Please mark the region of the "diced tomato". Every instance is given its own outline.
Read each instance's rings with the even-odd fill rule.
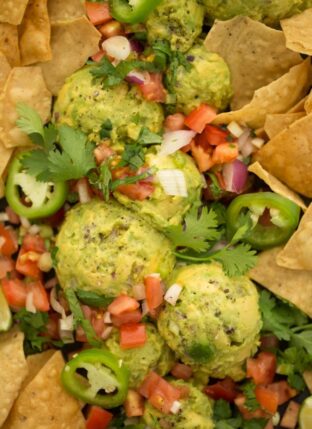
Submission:
[[[139,182],[132,184],[126,184],[118,186],[116,190],[121,193],[125,195],[132,200],[136,201],[134,200],[142,201],[151,196],[153,193],[155,189],[153,183],[143,181],[139,181]]]
[[[60,339],[59,326],[60,315],[54,312],[50,312],[52,313],[49,313],[49,317],[48,322],[46,326],[46,332],[45,334],[50,338],[54,340],[58,340]]]
[[[266,412],[260,408],[254,411],[250,411],[244,406],[246,399],[243,395],[239,395],[234,401],[236,406],[237,406],[244,419],[248,420],[260,418],[268,418],[270,415]]]
[[[205,129],[201,135],[204,137],[208,144],[215,146],[228,142],[229,132],[222,129],[216,126],[210,125],[206,125]]]
[[[290,386],[286,380],[282,380],[268,385],[267,388],[272,391],[277,393],[278,397],[278,405],[281,405],[287,402],[298,394],[298,391],[294,389]]]
[[[129,389],[127,395],[126,402],[125,400],[124,406],[125,412],[127,417],[138,417],[143,415],[144,413],[144,398],[136,391],[132,389]]]
[[[191,150],[193,158],[194,158],[200,172],[204,172],[209,170],[214,164],[213,160],[212,159],[212,154],[204,150],[203,146],[198,145],[193,141],[192,140],[191,146]]]
[[[9,219],[9,221],[11,224],[18,225],[20,224],[20,218],[13,210],[10,206],[7,206],[5,210],[7,215],[8,215]]]
[[[92,406],[89,412],[86,423],[86,429],[106,429],[109,425],[113,418],[113,414],[97,406]]]
[[[161,378],[156,372],[152,371],[150,371],[143,381],[138,391],[145,399],[149,398],[155,388],[159,382],[160,382]]]
[[[36,252],[27,251],[22,247],[19,252],[18,257],[16,263],[16,269],[19,273],[25,275],[23,276],[27,276],[35,278],[41,278],[42,274],[38,266],[38,262],[39,256],[37,260],[32,260],[29,258],[33,258],[36,254]]]
[[[65,215],[65,210],[63,206],[62,208],[52,215],[44,219],[44,222],[49,225],[53,227],[56,227],[60,225],[64,219]]]
[[[161,279],[159,276],[149,275],[144,278],[145,291],[148,308],[152,310],[157,308],[158,307],[163,303],[164,299],[164,291],[161,283]]]
[[[123,313],[117,316],[113,316],[111,317],[113,325],[119,327],[124,324],[128,324],[137,323],[141,322],[143,316],[142,315],[141,311],[139,309],[132,311]]]
[[[37,235],[26,234],[23,240],[22,247],[26,252],[30,251],[38,253],[42,253],[46,252],[46,248],[44,239],[41,236]]]
[[[102,49],[97,52],[97,53],[92,56],[91,55],[91,59],[95,62],[100,62],[103,57],[105,56],[105,52]]]
[[[132,324],[125,324],[120,327],[120,344],[121,348],[126,349],[134,348],[143,346],[146,342],[147,338],[146,328],[144,324],[140,323],[134,323]]]
[[[186,126],[187,126],[194,131],[198,133],[202,133],[206,125],[212,122],[215,118],[217,114],[216,110],[212,107],[208,105],[204,104],[202,104],[194,110],[187,116],[186,117],[184,122]]]
[[[275,414],[278,408],[278,394],[276,393],[264,386],[257,386],[255,390],[255,394],[256,398],[262,409],[263,409],[271,414]]]
[[[188,380],[192,377],[193,373],[193,372],[192,368],[188,365],[187,365],[180,363],[176,363],[172,369],[171,368],[171,373],[175,378],[179,379]]]
[[[276,357],[273,353],[267,352],[260,352],[256,358],[249,358],[247,361],[247,377],[252,378],[256,385],[263,384],[269,384],[273,382],[276,371],[277,366],[277,362]]]
[[[149,75],[149,79],[148,79],[142,84],[138,85],[139,88],[142,93],[143,96],[146,100],[158,102],[162,103],[166,101],[166,91],[163,85],[162,80],[162,74],[160,73],[150,73]]]
[[[167,131],[177,131],[182,130],[186,127],[184,127],[185,116],[181,113],[176,113],[166,117],[164,124],[166,132]]]
[[[281,427],[289,429],[294,429],[297,425],[300,408],[300,404],[299,404],[294,401],[290,401],[280,423]]]
[[[50,307],[49,299],[48,294],[42,283],[38,280],[30,283],[27,283],[26,287],[27,291],[27,294],[32,293],[33,295],[33,302],[34,306],[38,311],[42,311],[43,312],[49,311]]]
[[[115,153],[107,144],[103,143],[100,143],[94,150],[94,155],[96,159],[96,161],[98,165],[109,158]]]
[[[159,382],[155,387],[148,399],[149,403],[155,408],[165,414],[169,414],[171,409],[174,402],[180,398],[180,390],[175,387],[162,378],[161,378]]]
[[[11,228],[7,227],[6,228],[4,224],[0,223],[0,254],[6,256],[10,256],[14,254],[17,251],[18,247],[18,242],[17,237],[15,231]]]
[[[233,161],[238,157],[239,153],[238,148],[238,144],[236,143],[224,143],[217,146],[216,146],[212,156],[212,161],[216,164],[221,164],[228,163]]]
[[[85,1],[86,12],[90,20],[94,25],[98,25],[103,24],[111,20],[112,18],[111,13],[110,15],[109,7],[108,3],[100,3]]]
[[[226,377],[225,379],[218,382],[212,385],[207,385],[209,386],[205,387],[204,391],[207,395],[216,400],[223,399],[229,402],[233,402],[238,395],[239,395],[236,384],[235,383],[230,377]]]
[[[121,295],[115,299],[114,300],[108,307],[108,311],[113,315],[118,316],[122,314],[122,313],[134,311],[139,308],[139,303],[133,298],[126,295]]]
[[[14,270],[15,265],[14,261],[10,258],[5,256],[1,256],[0,254],[0,280],[7,277],[7,274],[13,272]]]
[[[11,306],[18,309],[25,308],[26,302],[27,292],[27,288],[25,284],[22,280],[16,278],[14,279],[6,279],[6,278],[1,280],[2,289],[8,303]]]

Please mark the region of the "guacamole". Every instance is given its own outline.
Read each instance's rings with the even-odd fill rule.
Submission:
[[[158,40],[165,40],[169,41],[172,50],[177,50],[184,52],[191,48],[196,38],[201,34],[204,17],[204,7],[197,2],[197,0],[168,0],[162,2],[150,15],[146,21],[148,41],[151,44]]]
[[[214,429],[214,424],[212,418],[212,406],[210,401],[207,396],[191,384],[181,381],[175,381],[171,383],[178,387],[187,387],[189,391],[187,398],[180,400],[181,408],[177,414],[172,414],[164,415],[147,402],[143,418],[146,424],[152,429],[174,428],[175,429]]]
[[[166,194],[160,184],[154,181],[155,189],[150,198],[142,201],[134,200],[129,199],[126,195],[116,192],[114,194],[115,198],[121,203],[137,213],[141,217],[145,219],[158,229],[162,229],[170,225],[176,225],[181,223],[183,216],[191,207],[195,203],[200,203],[201,190],[204,184],[201,176],[191,157],[178,150],[174,154],[167,156],[161,156],[153,152],[147,153],[145,160],[147,165],[158,170],[169,169],[180,169],[184,174],[188,193],[188,197],[174,196],[170,196]]]
[[[129,349],[122,349],[119,344],[119,330],[115,329],[109,338],[105,343],[107,347],[118,359],[122,359],[124,363],[128,368],[130,372],[129,384],[130,388],[137,388],[141,384],[143,380],[151,370],[155,371],[162,376],[169,372],[174,363],[173,353],[166,344],[158,332],[155,326],[150,323],[146,324],[147,340],[145,344],[141,347]]]
[[[176,110],[187,114],[203,103],[208,104],[220,110],[224,110],[229,103],[232,96],[231,78],[229,68],[223,59],[218,54],[209,52],[204,45],[196,45],[187,52],[186,59],[189,64],[187,67],[183,64],[179,64],[178,68],[174,62],[170,65],[167,76],[167,80],[168,90],[176,95]]]
[[[106,203],[97,199],[93,199],[89,203],[77,205],[69,211],[57,237],[56,244],[58,249],[57,256],[57,274],[62,288],[74,287],[111,296],[117,296],[123,293],[131,295],[133,285],[142,281],[145,275],[156,272],[160,273],[162,278],[166,278],[174,267],[175,261],[170,242],[163,235],[152,228],[141,219],[137,218],[129,211],[113,201]]]
[[[118,150],[118,146],[119,139],[128,138],[137,139],[142,127],[146,127],[153,132],[158,132],[162,129],[162,125],[164,117],[162,108],[160,104],[155,102],[145,100],[140,94],[136,87],[131,87],[125,82],[113,87],[103,87],[101,80],[95,81],[90,71],[92,67],[85,67],[70,76],[60,91],[54,106],[54,111],[53,118],[57,124],[67,124],[82,131],[89,136],[89,139],[98,142],[100,138],[99,134],[101,127],[105,122],[110,121],[112,126],[111,137],[112,142]]]
[[[175,269],[168,285],[179,284],[183,288],[176,305],[167,304],[158,320],[159,332],[181,360],[200,372],[218,378],[222,378],[228,375],[235,379],[243,378],[244,374],[242,367],[244,360],[256,351],[261,327],[261,319],[258,302],[258,294],[256,288],[246,276],[227,278],[219,264],[215,263],[208,264],[191,265]]]

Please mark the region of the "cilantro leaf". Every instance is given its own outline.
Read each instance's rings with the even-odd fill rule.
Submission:
[[[141,145],[137,144],[126,144],[119,165],[121,167],[129,166],[132,170],[136,171],[137,170],[144,165],[145,159],[145,157],[143,149]]]
[[[33,176],[39,181],[47,182],[51,180],[51,175],[47,166],[47,153],[43,150],[37,149],[39,150],[34,150],[25,156],[22,157],[21,162],[26,171]]]
[[[96,172],[92,172],[88,177],[91,184],[97,187],[103,194],[105,201],[108,201],[110,195],[112,179],[112,174],[110,168],[110,163],[108,159],[107,161],[103,162]]]
[[[291,336],[291,344],[295,346],[295,347],[302,348],[306,350],[308,354],[312,356],[312,332],[311,330],[307,330],[300,333],[292,333]]]
[[[253,382],[249,381],[240,387],[244,394],[246,401],[245,399],[244,407],[246,407],[249,411],[253,411],[257,410],[260,406],[256,398],[255,391],[255,385]]]
[[[228,419],[232,417],[232,411],[229,402],[222,399],[218,400],[216,400],[214,404],[214,418],[215,420]]]
[[[111,191],[116,191],[119,186],[124,185],[137,183],[139,181],[146,179],[151,176],[151,172],[150,171],[146,171],[142,173],[134,176],[129,176],[112,181],[111,186]]]
[[[138,143],[142,145],[146,145],[161,144],[163,140],[161,136],[158,134],[151,132],[148,128],[144,127],[141,130],[138,140]]]
[[[27,355],[37,353],[42,351],[44,344],[49,343],[51,340],[45,336],[41,335],[46,333],[47,329],[48,318],[48,314],[43,312],[37,312],[35,313],[29,312],[25,309],[23,309],[14,314],[14,320],[17,321],[21,330],[25,336],[24,344],[25,354]]]
[[[213,259],[221,263],[226,274],[231,277],[242,275],[249,271],[256,263],[256,251],[251,249],[250,245],[244,244],[240,244],[233,248],[225,247],[211,256],[210,259]]]
[[[32,139],[33,143],[44,146],[44,132],[43,123],[38,113],[31,107],[24,103],[18,103],[16,109],[19,116],[16,122],[17,126],[24,132]]]
[[[104,295],[100,295],[96,293],[79,289],[77,289],[76,293],[79,300],[84,304],[93,307],[107,307],[114,299],[114,297],[109,297]]]

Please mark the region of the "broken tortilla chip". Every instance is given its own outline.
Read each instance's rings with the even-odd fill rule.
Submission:
[[[301,197],[286,186],[275,177],[268,172],[263,168],[259,162],[255,162],[248,167],[248,171],[252,172],[254,174],[258,177],[269,186],[272,191],[292,201],[300,207],[305,211],[307,208],[304,202]]]
[[[263,127],[266,116],[271,113],[282,113],[286,112],[296,103],[303,98],[307,91],[311,82],[311,74],[310,59],[308,58],[300,64],[292,67],[286,74],[264,87],[256,90],[251,102],[239,110],[218,114],[213,123],[218,124],[227,124],[233,121],[243,124],[255,129]]]
[[[4,177],[6,172],[6,168],[9,163],[11,157],[13,152],[13,149],[7,149],[3,144],[1,140],[0,141],[0,197],[1,199],[4,195],[5,188],[4,185]]]
[[[48,121],[50,117],[51,106],[52,98],[51,94],[46,87],[41,68],[37,66],[31,66],[29,67],[20,67],[12,69],[6,83],[0,104],[0,138],[7,148],[30,145],[30,141],[27,135],[17,127],[16,122],[18,118],[18,114],[16,110],[16,105],[21,102],[27,104],[32,107],[37,111],[44,122]]]
[[[312,308],[311,304],[312,300],[312,271],[296,271],[278,266],[275,259],[281,250],[280,246],[272,249],[263,252],[258,255],[257,265],[248,273],[250,278],[281,298],[293,304],[309,316],[312,317]]]
[[[216,21],[209,32],[204,43],[209,51],[217,53],[225,60],[231,71],[231,78],[234,94],[231,103],[231,109],[235,110],[239,109],[251,101],[255,91],[260,88],[267,85],[287,72],[293,66],[302,62],[300,55],[293,52],[286,48],[285,37],[282,31],[275,30],[259,22],[253,20],[245,16],[239,16],[227,21]]]
[[[4,88],[5,84],[11,70],[11,67],[7,59],[4,54],[0,51],[0,91]]]
[[[270,114],[266,116],[264,127],[264,130],[270,139],[271,139],[280,132],[282,131],[297,120],[307,115],[305,112],[296,112],[293,113]]]
[[[0,21],[0,51],[4,54],[8,61],[11,66],[12,67],[20,65],[20,55],[18,37],[18,31],[17,27],[10,24],[2,23]]]
[[[312,55],[312,7],[299,14],[295,15],[290,18],[282,20],[281,25],[283,31],[286,38],[286,46],[293,51],[296,52],[308,55]]]
[[[19,396],[15,402],[10,414],[2,429],[32,429],[36,428],[53,429],[85,429],[85,420],[81,412],[79,402],[65,391],[61,384],[61,373],[65,364],[64,360],[60,351],[56,351],[53,355],[21,392]]]
[[[52,60],[44,63],[40,63],[47,86],[54,95],[57,95],[65,80],[69,76],[84,65],[89,57],[98,51],[101,35],[85,16],[71,21],[58,23],[52,25],[51,43],[52,49]]]
[[[63,0],[48,0],[48,9],[51,23],[54,23],[62,21],[67,21],[75,19],[84,16],[86,12],[82,2],[79,0],[66,0],[66,2]]]
[[[19,25],[22,21],[28,1],[29,0],[1,0],[0,3],[0,22],[10,23],[11,24],[15,25]]]
[[[51,349],[40,353],[28,356],[26,360],[27,361],[28,373],[26,377],[23,382],[21,390],[25,388],[33,379],[39,372],[52,356],[55,352],[55,350]]]
[[[52,58],[52,52],[50,46],[50,35],[51,31],[47,5],[47,0],[30,0],[28,5],[19,31],[20,37],[20,41],[21,65],[27,65],[34,64],[34,63],[47,61]]]
[[[293,106],[289,109],[287,113],[294,113],[303,112],[304,110],[304,106],[308,96],[305,96],[300,100]]]
[[[20,390],[23,381],[27,374],[28,370],[23,348],[24,334],[16,330],[12,330],[7,333],[0,334],[0,376],[1,380],[0,401],[0,428],[6,419]]]
[[[311,174],[312,168],[312,113],[296,121],[287,128],[278,134],[260,149],[255,155],[255,159],[270,173],[276,177],[292,189],[300,194],[308,197],[312,197],[312,178]]]
[[[276,260],[278,265],[287,268],[294,270],[311,270],[312,274],[312,250],[311,246],[312,236],[312,205],[311,203],[308,209],[302,218],[298,227],[298,228],[286,244],[282,251],[278,255]]]
[[[304,104],[304,108],[307,114],[312,113],[312,90],[311,90],[307,98],[306,99]]]

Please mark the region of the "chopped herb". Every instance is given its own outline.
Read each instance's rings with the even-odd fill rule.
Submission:
[[[129,166],[131,170],[137,171],[135,170],[137,170],[144,165],[145,159],[144,151],[141,145],[137,144],[126,144],[124,150],[122,154],[121,160],[118,166],[122,167]]]
[[[113,297],[109,297],[104,295],[100,295],[96,293],[79,289],[77,289],[76,293],[79,300],[84,304],[93,307],[97,307],[106,308],[114,299]]]
[[[240,387],[243,392],[245,397],[245,401],[244,405],[249,411],[253,411],[257,410],[260,406],[260,405],[257,400],[255,394],[255,389],[256,385],[252,382],[250,381],[240,386]]]
[[[27,355],[37,353],[42,351],[45,344],[52,342],[47,336],[42,336],[47,333],[48,313],[40,312],[33,313],[26,310],[27,309],[22,309],[15,314],[14,319],[18,324],[21,330],[25,336],[24,344],[25,354]]]

